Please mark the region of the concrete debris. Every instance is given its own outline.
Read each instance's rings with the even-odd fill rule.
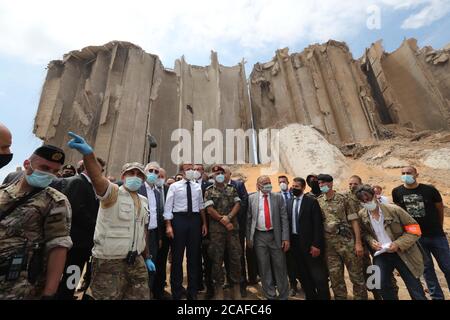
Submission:
[[[129,43],[113,41],[103,46],[85,48],[80,51],[73,51],[64,56],[64,61],[54,61],[49,64],[34,125],[34,133],[47,143],[62,147],[67,153],[66,161],[73,164],[80,160],[80,154],[67,148],[67,131],[74,131],[84,136],[94,147],[97,155],[105,159],[107,166],[107,174],[119,177],[123,163],[136,161],[146,163],[150,160],[158,161],[174,175],[176,168],[171,158],[172,149],[179,141],[171,141],[172,132],[176,129],[186,129],[192,134],[195,121],[202,121],[204,132],[210,128],[225,129],[250,128],[250,108],[244,67],[242,63],[232,67],[224,67],[218,64],[217,54],[213,52],[211,56],[211,65],[204,67],[195,67],[190,65],[182,58],[176,61],[175,71],[165,69],[157,56],[145,52],[139,47]],[[158,148],[150,151],[148,135],[155,137],[158,144]],[[198,159],[198,153],[191,156]]]
[[[346,143],[375,141],[377,136],[376,123],[376,106],[373,99],[369,97],[371,90],[364,74],[361,70],[359,62],[353,59],[345,43],[334,41],[321,45],[313,45],[307,48],[301,53],[294,53],[286,60],[288,53],[287,49],[283,50],[281,54],[278,50],[275,59],[276,63],[271,70],[255,68],[251,75],[250,97],[256,128],[282,127],[292,123],[299,123],[305,125],[312,125],[323,133],[328,141],[338,146]],[[254,81],[263,77],[266,81]],[[274,95],[274,99],[269,99],[270,95]]]
[[[411,164],[410,163],[404,160],[399,159],[394,157],[391,157],[382,164],[382,168],[389,169],[402,168],[407,166]]]
[[[203,132],[209,129],[219,129],[222,133],[227,129],[260,129],[277,128],[295,136],[282,139],[282,150],[301,154],[302,138],[311,152],[321,135],[320,146],[338,163],[331,173],[335,174],[346,169],[340,161],[344,158],[339,148],[347,155],[357,158],[371,154],[371,147],[381,139],[404,137],[413,141],[428,139],[428,134],[420,135],[424,132],[450,129],[450,45],[439,51],[427,46],[419,50],[415,39],[408,39],[393,53],[385,53],[380,41],[373,44],[359,60],[355,60],[345,43],[331,40],[324,44],[313,44],[302,52],[290,54],[288,48],[277,50],[274,58],[268,62],[255,64],[249,80],[246,79],[244,61],[234,66],[226,67],[219,64],[217,53],[211,52],[211,65],[203,67],[189,65],[183,57],[176,61],[174,70],[165,68],[157,56],[146,52],[132,43],[115,41],[99,46],[91,46],[78,51],[71,51],[60,60],[50,61],[34,125],[34,133],[47,143],[62,147],[67,153],[67,162],[73,164],[80,159],[79,154],[66,148],[68,130],[72,130],[81,134],[94,146],[97,154],[106,160],[108,174],[118,176],[123,163],[131,161],[147,162],[155,159],[173,175],[177,170],[172,158],[172,149],[179,141],[171,141],[174,130],[185,129],[192,134],[194,130],[194,121],[202,121]],[[310,171],[289,159],[300,159],[282,154],[284,167],[292,174]],[[150,150],[148,139],[150,135],[157,139],[158,148]],[[201,150],[193,150],[192,159],[201,159]],[[388,154],[372,161],[384,161]],[[303,138],[303,133],[315,138]],[[311,153],[316,160],[321,157]],[[399,165],[394,157],[393,165]],[[444,134],[440,139],[447,139]]]
[[[279,150],[279,154],[276,153],[272,154],[272,162],[280,158],[281,172],[287,172],[294,176],[305,177],[312,172],[319,173],[328,173],[338,178],[348,176],[348,167],[345,157],[337,147],[329,143],[318,131],[311,127],[297,124],[290,124],[280,130]]]
[[[450,79],[448,75],[450,71],[450,63],[445,63],[448,59],[448,50],[434,50],[429,47],[418,50],[416,39],[408,39],[394,52],[386,54],[380,41],[373,44],[366,52],[366,59],[362,60],[367,71],[367,76],[373,91],[373,95],[377,102],[380,119],[383,124],[398,124],[411,127],[416,131],[450,129]]]
[[[431,168],[436,169],[450,170],[450,148],[441,148],[443,149],[434,150],[427,155],[424,159],[423,163],[427,166]]]

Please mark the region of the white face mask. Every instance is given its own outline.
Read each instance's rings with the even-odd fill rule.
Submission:
[[[186,179],[190,181],[195,179],[195,171],[191,169],[189,171],[188,169],[185,173],[185,175]]]
[[[283,191],[287,191],[288,189],[288,185],[285,183],[280,183],[280,189]]]
[[[374,200],[370,201],[372,202],[364,203],[363,206],[364,208],[370,211],[374,211],[377,207],[377,202]]]
[[[194,171],[194,179],[196,180],[200,179],[201,175],[202,174],[198,171]]]

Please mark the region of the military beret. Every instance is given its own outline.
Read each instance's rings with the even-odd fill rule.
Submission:
[[[318,181],[329,182],[333,182],[333,177],[331,175],[325,174],[319,174],[317,177]]]
[[[225,171],[221,166],[217,165],[213,166],[213,167],[211,171],[214,173],[219,172],[225,172]]]
[[[50,145],[44,145],[34,150],[34,154],[43,158],[49,161],[58,163],[63,164],[64,164],[65,158],[65,154],[63,150],[57,147]]]
[[[76,171],[75,167],[73,165],[69,164],[65,165],[62,167],[62,170],[66,170],[67,169],[71,170]]]

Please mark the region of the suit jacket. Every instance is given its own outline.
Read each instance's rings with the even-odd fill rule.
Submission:
[[[245,232],[246,228],[247,216],[248,200],[249,196],[244,183],[240,181],[234,180],[230,180],[230,184],[236,188],[239,197],[241,201],[240,204],[240,208],[237,219],[238,217],[239,228]]]
[[[282,245],[282,241],[288,241],[290,237],[289,232],[289,224],[286,209],[283,198],[279,193],[270,193],[269,198],[271,210],[272,223],[276,245],[281,249]],[[259,199],[261,193],[257,192],[250,195],[249,198],[247,214],[247,230],[246,234],[247,240],[253,243],[255,230],[256,230],[257,219],[259,212]]]
[[[163,219],[164,207],[162,206],[161,199],[161,195],[159,191],[155,187],[154,191],[156,200],[157,218],[157,220],[158,240],[162,239],[162,237],[165,231],[164,218]],[[146,198],[148,198],[147,190],[146,188],[146,184],[144,183],[138,191],[138,193]]]
[[[324,239],[323,216],[318,201],[314,198],[304,195],[301,204],[297,221],[297,231],[299,239],[299,248],[304,252],[309,252],[311,245],[319,249],[323,250],[324,246]],[[287,202],[287,212],[289,223],[289,233],[292,234],[292,228],[293,224],[292,215],[293,206],[295,205],[294,196]]]
[[[64,179],[65,183],[63,189],[61,190],[67,197],[71,205],[72,209],[71,237],[73,242],[74,247],[92,248],[93,244],[93,239],[99,206],[99,202],[95,194],[93,187],[84,175],[78,175],[70,178]]]

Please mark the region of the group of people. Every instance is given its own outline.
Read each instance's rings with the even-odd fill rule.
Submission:
[[[202,164],[182,163],[176,176],[168,178],[165,170],[154,162],[148,164],[128,163],[123,166],[119,182],[104,175],[105,162],[94,154],[94,149],[80,136],[70,132],[69,147],[78,151],[83,158],[76,168],[67,166],[62,170],[65,160],[64,151],[48,144],[38,148],[23,164],[23,172],[9,175],[0,189],[0,299],[74,299],[84,273],[82,290],[86,299],[180,299],[197,300],[199,291],[206,291],[206,298],[221,300],[225,298],[224,288],[228,288],[230,299],[246,298],[247,286],[261,284],[265,298],[285,300],[297,294],[299,283],[307,300],[331,300],[330,284],[334,299],[349,299],[343,269],[348,271],[354,299],[368,299],[368,290],[377,299],[398,300],[398,288],[394,270],[398,271],[412,299],[427,299],[420,277],[424,276],[429,293],[433,299],[444,299],[444,294],[437,278],[433,262],[434,256],[450,287],[450,255],[448,241],[443,229],[444,207],[440,193],[432,186],[419,183],[417,170],[413,167],[403,168],[400,176],[402,184],[392,191],[393,205],[383,196],[381,187],[365,185],[359,176],[349,177],[349,191],[343,194],[334,190],[332,175],[322,174],[289,180],[287,176],[277,177],[281,192],[274,192],[272,178],[263,175],[257,179],[256,192],[248,194],[243,180],[232,180],[230,167],[215,164],[207,174]],[[368,286],[369,266],[378,266],[379,287]],[[3,154],[11,153],[0,138],[0,165],[7,163]],[[187,287],[183,287],[183,261],[186,256]],[[167,267],[170,263],[170,278],[166,279]],[[170,283],[170,295],[166,290]]]

